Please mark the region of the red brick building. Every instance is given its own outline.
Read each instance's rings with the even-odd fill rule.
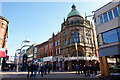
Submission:
[[[7,54],[6,51],[7,53],[7,49],[8,39],[7,41],[8,37],[8,27],[9,21],[4,17],[0,16],[0,66],[3,60],[3,62],[5,62],[5,55]],[[3,63],[3,64],[4,64],[5,63]]]
[[[64,19],[63,23],[61,25],[61,31],[56,34],[53,33],[52,37],[48,39],[48,41],[42,43],[37,46],[37,58],[38,60],[42,59],[44,63],[45,62],[52,62],[53,66],[53,69],[57,69],[61,68],[67,70],[68,65],[72,71],[73,70],[74,70],[76,64],[78,64],[87,65],[90,61],[90,64],[94,64],[94,61],[98,60],[98,58],[96,58],[96,51],[95,47],[96,47],[94,39],[93,26],[91,26],[91,24],[89,20],[83,18],[80,13],[79,10],[78,12],[75,5],[72,5],[72,9],[70,13],[68,14],[67,19]]]

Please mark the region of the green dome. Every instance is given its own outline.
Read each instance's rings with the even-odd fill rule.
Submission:
[[[73,3],[72,8],[71,12],[68,14],[67,18],[68,17],[72,16],[77,15],[81,16],[80,12],[77,10],[76,11],[76,7]]]

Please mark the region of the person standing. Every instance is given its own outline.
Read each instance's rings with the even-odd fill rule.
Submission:
[[[52,66],[49,62],[48,67],[48,74],[50,74],[51,69],[52,71]]]
[[[87,65],[86,68],[86,73],[89,77],[89,65]]]
[[[39,65],[41,66],[40,69],[41,73],[41,77],[43,77],[44,72],[44,68],[43,64]]]
[[[70,67],[68,65],[68,70],[70,73]]]
[[[47,75],[48,64],[47,66],[46,62],[44,67],[45,71],[45,75]]]
[[[29,77],[29,73],[31,68],[30,63],[27,65],[27,70],[28,72],[27,77]]]
[[[33,77],[33,62],[30,67],[31,69],[31,73],[30,77]]]
[[[77,63],[76,65],[76,74],[80,75],[79,74],[79,67]]]
[[[96,76],[97,74],[97,67],[98,66],[94,65],[94,72]]]
[[[90,78],[93,78],[93,66],[91,64],[89,68],[90,68]]]
[[[86,77],[86,66],[84,64],[83,69],[84,74]]]
[[[36,76],[37,70],[37,63],[34,63],[33,67],[34,73],[33,78],[37,77]]]

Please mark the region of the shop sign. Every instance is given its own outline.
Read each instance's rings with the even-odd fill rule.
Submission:
[[[5,55],[6,53],[4,48],[0,48],[0,57],[5,57]]]

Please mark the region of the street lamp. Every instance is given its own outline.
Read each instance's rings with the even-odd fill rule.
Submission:
[[[16,61],[17,69],[17,73],[18,71],[18,56],[17,55],[19,54],[16,54],[17,51],[20,51],[20,49],[18,49],[15,51],[15,59],[17,62]],[[17,60],[16,58],[17,56]]]
[[[21,57],[22,53],[21,52],[23,47],[29,46],[31,45],[26,45],[22,46],[24,42],[25,43],[29,43],[30,41],[31,40],[28,39],[24,40],[21,44],[20,52],[19,61],[19,68],[21,65]]]
[[[70,53],[69,48],[68,51],[68,66],[69,68],[67,68],[69,72],[70,70]]]
[[[75,42],[75,45],[77,57],[77,62],[78,60],[78,53],[77,42]]]

